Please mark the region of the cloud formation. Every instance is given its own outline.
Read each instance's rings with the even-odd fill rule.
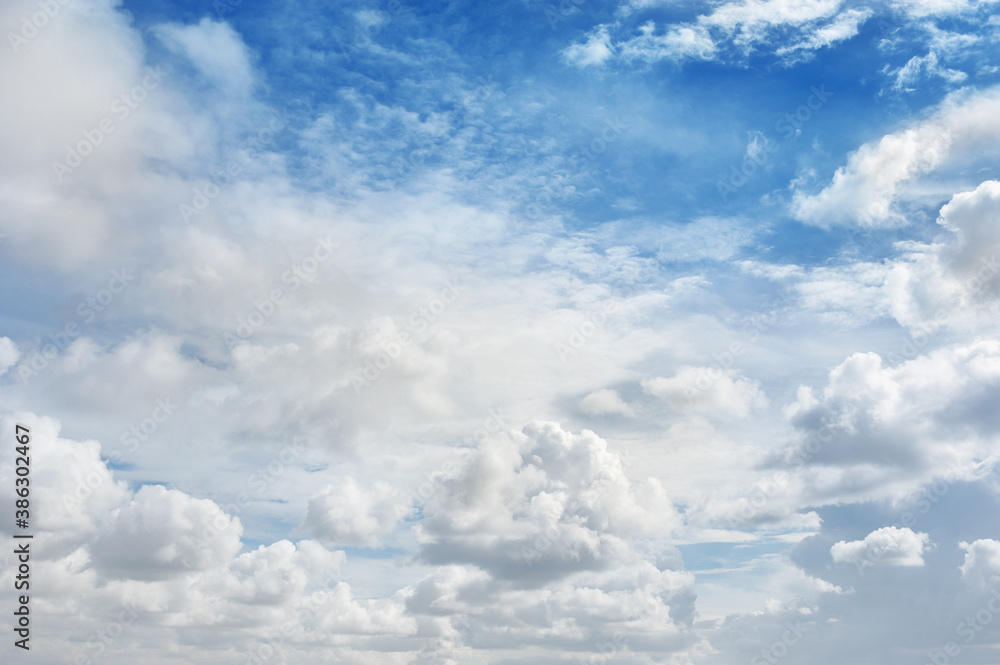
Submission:
[[[16,423],[30,427],[37,662],[362,663],[623,663],[846,662],[861,652],[886,665],[941,651],[988,601],[998,578],[996,534],[988,517],[997,511],[997,401],[1000,378],[997,89],[995,3],[748,0],[687,4],[635,0],[601,11],[575,3],[450,6],[221,3],[218,7],[12,0],[1,7],[0,79],[9,93],[0,130],[0,250],[5,282],[0,319],[0,437],[10,444]],[[962,645],[963,657],[988,663],[1000,629],[994,621]],[[0,460],[0,502],[11,506],[16,475],[11,455]],[[722,198],[715,183],[749,163],[757,168]],[[0,583],[10,589],[17,562],[0,554]],[[819,110],[807,101],[821,85],[834,92]],[[5,509],[0,524],[8,535],[19,528]]]

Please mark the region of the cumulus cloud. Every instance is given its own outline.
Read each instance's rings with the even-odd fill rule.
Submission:
[[[111,260],[136,242],[129,230],[128,216],[152,201],[166,208],[183,195],[172,181],[140,167],[148,157],[175,167],[194,152],[194,131],[178,131],[181,124],[170,111],[176,99],[168,70],[149,67],[144,60],[140,40],[114,2],[94,1],[60,6],[59,18],[51,20],[43,33],[51,39],[35,39],[14,57],[0,59],[0,76],[21,100],[0,128],[0,150],[13,156],[0,169],[0,197],[7,212],[2,229],[10,235],[6,243],[20,254],[62,271]],[[21,17],[40,10],[35,2],[14,2],[3,5],[2,24],[19,26]],[[57,220],[71,218],[77,223],[68,228]],[[71,106],[63,103],[68,94],[75,100]]]
[[[61,424],[53,418],[41,418],[27,412],[22,414],[5,415],[1,421],[4,432],[9,432],[12,439],[16,423],[29,427],[36,463],[32,466],[33,500],[37,505],[37,517],[32,524],[41,532],[42,541],[53,556],[66,555],[92,539],[103,528],[111,522],[112,514],[129,496],[126,484],[116,480],[100,457],[100,444],[95,441],[73,441],[60,436]],[[7,481],[3,490],[13,502],[14,473],[13,459],[9,458],[0,467],[0,474]],[[13,514],[4,518],[13,533]]]
[[[903,325],[935,331],[942,326],[963,328],[982,318],[991,316],[1000,292],[1000,237],[995,222],[1000,210],[1000,182],[992,180],[981,183],[975,190],[955,194],[941,209],[937,222],[950,235],[937,243],[912,243],[907,245],[904,257],[892,263],[884,287],[891,300],[893,317]]]
[[[780,266],[747,262],[742,264],[746,272],[787,284],[797,295],[797,304],[810,311],[823,322],[853,329],[889,317],[910,330],[914,341],[907,343],[907,357],[912,357],[918,347],[923,347],[931,337],[941,335],[943,330],[969,330],[995,319],[1000,291],[1000,237],[993,222],[1000,210],[1000,185],[994,180],[986,180],[972,190],[955,193],[940,209],[937,221],[940,231],[933,242],[909,241],[897,243],[895,256],[879,262],[855,261],[832,266]]]
[[[50,573],[60,589],[75,589],[68,609],[78,608],[78,598],[87,597],[89,606],[126,603],[145,625],[158,625],[159,633],[208,626],[242,652],[253,653],[264,639],[278,640],[289,654],[306,655],[319,644],[345,655],[364,652],[366,640],[396,640],[394,649],[442,656],[516,642],[523,647],[587,652],[594,642],[626,639],[628,648],[666,654],[695,645],[693,576],[680,569],[680,554],[669,546],[650,544],[669,533],[680,521],[658,483],[650,480],[637,484],[627,479],[622,459],[592,433],[571,434],[552,424],[538,423],[513,436],[498,436],[457,469],[437,479],[424,508],[426,517],[420,529],[421,557],[448,559],[421,579],[382,598],[358,600],[350,586],[339,579],[347,557],[314,542],[281,540],[240,554],[240,523],[210,501],[152,484],[130,493],[101,461],[99,444],[79,448],[90,458],[82,465],[104,468],[104,475],[93,480],[86,511],[97,528],[79,532]],[[377,500],[395,498],[396,492],[383,484],[368,491],[349,481],[322,490],[312,505],[343,519],[322,521],[316,530],[331,529],[335,539],[371,537],[380,528],[336,514],[337,510],[377,506]],[[40,458],[36,471],[42,494],[66,461],[55,456]],[[46,428],[56,431],[56,424],[25,415],[38,444],[53,453]],[[98,491],[114,490],[111,501],[93,502]],[[89,619],[74,615],[71,624],[86,631]],[[419,633],[436,639],[415,641]],[[61,443],[72,450],[78,442]]]
[[[741,376],[737,370],[723,370],[716,367],[694,367],[684,366],[672,377],[659,377],[643,380],[641,384],[644,392],[658,398],[672,410],[681,413],[687,412],[723,418],[733,416],[744,419],[753,411],[768,405],[760,382]]]
[[[386,535],[395,531],[399,524],[411,511],[410,499],[386,483],[377,481],[371,488],[362,488],[354,478],[349,477],[334,485],[325,485],[318,494],[310,499],[304,525],[318,538],[325,543],[340,546],[379,546]]]
[[[60,437],[57,421],[24,413],[1,418],[0,429],[12,436],[15,423],[25,424],[31,434],[33,525],[39,555],[33,559],[38,573],[50,581],[33,594],[33,602],[59,604],[66,626],[86,632],[97,630],[125,606],[133,617],[128,623],[173,631],[209,625],[227,635],[226,643],[251,651],[258,640],[274,631],[291,650],[305,650],[330,634],[410,635],[416,631],[416,622],[402,615],[405,594],[373,600],[356,599],[350,586],[339,578],[346,555],[309,540],[296,543],[283,540],[241,554],[241,520],[224,512],[215,502],[158,485],[144,485],[132,493],[101,458],[101,445],[95,441],[80,442]],[[0,463],[5,501],[14,483],[13,464],[6,460]],[[49,648],[76,652],[80,644],[57,637]],[[15,569],[0,569],[0,581],[12,585]],[[132,636],[117,649],[137,647]]]
[[[910,484],[931,479],[950,467],[970,468],[989,455],[996,440],[997,419],[989,405],[997,398],[1000,372],[1000,344],[993,339],[973,343],[947,346],[909,360],[897,356],[897,366],[885,366],[881,357],[874,353],[855,353],[829,372],[828,382],[818,397],[810,387],[800,387],[796,401],[784,408],[800,440],[780,456],[783,464],[793,464],[803,469],[803,491],[815,500],[843,492],[864,496],[886,496],[899,481],[898,470],[906,470]]]
[[[430,652],[439,657],[446,656],[458,640],[481,647],[502,644],[511,638],[528,649],[546,646],[561,654],[586,653],[595,651],[594,644],[607,644],[617,652],[638,651],[663,654],[677,651],[698,641],[691,629],[694,613],[693,575],[682,571],[662,570],[645,561],[632,561],[628,564],[605,571],[576,572],[539,590],[491,585],[487,574],[468,567],[448,566],[440,568],[414,585],[406,606],[417,615],[434,614],[445,620],[444,637],[451,638]]]
[[[914,567],[924,565],[923,553],[931,544],[927,533],[916,533],[908,528],[884,527],[874,531],[859,541],[840,541],[831,546],[830,553],[834,562],[861,565]]]
[[[314,542],[301,540],[297,545],[285,539],[270,545],[261,545],[256,549],[233,558],[232,552],[213,567],[222,569],[220,574],[204,577],[200,582],[200,591],[211,597],[224,598],[240,603],[278,605],[302,596],[307,588],[315,587],[317,580],[338,575],[346,558],[343,552],[333,552]]]
[[[995,584],[1000,578],[1000,541],[989,539],[980,539],[971,543],[965,542],[958,543],[960,547],[965,550],[964,560],[960,569],[962,576],[967,582],[980,588],[987,588]]]
[[[460,471],[441,481],[442,489],[432,495],[424,507],[425,519],[416,530],[422,559],[435,564],[474,564],[496,577],[521,584],[539,584],[583,570],[602,570],[629,556],[629,538],[666,534],[679,525],[679,517],[659,482],[651,478],[634,485],[625,474],[621,458],[590,430],[574,435],[551,423],[537,423],[525,427],[522,432],[490,439]]]
[[[156,485],[140,487],[128,504],[115,510],[111,521],[106,530],[98,534],[90,546],[93,564],[106,577],[137,579],[162,579],[186,572],[205,570],[220,565],[235,555],[241,547],[242,528],[238,519],[227,516],[212,500],[195,499],[181,492]]]
[[[31,426],[39,614],[55,619],[39,650],[42,662],[71,661],[126,603],[140,615],[105,654],[108,662],[267,660],[265,640],[280,641],[287,662],[555,662],[590,658],[610,645],[621,662],[745,663],[801,621],[811,631],[797,658],[838,658],[843,644],[923,646],[900,626],[857,619],[905,615],[887,601],[956,578],[962,552],[930,545],[990,535],[947,532],[947,517],[984,505],[988,482],[965,475],[947,490],[955,513],[920,515],[920,530],[870,530],[895,518],[880,509],[954,465],[984,466],[996,450],[998,357],[991,310],[1000,285],[991,271],[999,193],[995,180],[956,188],[949,179],[969,160],[991,157],[992,92],[961,91],[870,147],[835,176],[827,201],[871,212],[873,226],[897,224],[918,204],[944,205],[934,239],[922,227],[901,229],[893,252],[861,261],[825,256],[815,231],[763,244],[775,217],[748,205],[737,219],[702,199],[654,222],[596,218],[644,209],[650,192],[625,162],[655,169],[665,160],[635,150],[660,150],[664,112],[698,98],[673,85],[668,99],[627,93],[584,104],[561,86],[509,88],[484,80],[429,15],[370,10],[309,13],[282,6],[276,43],[250,46],[232,23],[209,19],[149,26],[149,13],[125,14],[116,1],[67,2],[40,35],[0,65],[10,99],[0,131],[3,253],[23,275],[0,337],[0,433],[10,442],[16,421]],[[567,63],[596,70],[617,63],[710,61],[741,67],[760,55],[789,65],[854,39],[872,13],[851,3],[737,0],[694,9],[635,0],[561,53]],[[620,98],[637,123],[578,175],[558,171],[589,113],[617,113]],[[754,352],[735,360],[733,325],[768,296],[756,278],[782,282],[793,310],[754,332]],[[953,50],[937,44],[893,56],[884,73],[908,88],[951,71]],[[265,96],[294,101],[286,136],[251,150],[243,140],[267,126]],[[995,578],[995,541],[975,540],[961,568],[970,589]],[[921,585],[859,584],[852,565],[830,566],[830,560],[901,567]],[[946,327],[885,353],[893,318],[913,331],[933,318],[942,299],[951,307]],[[116,127],[71,174],[51,170],[107,116]],[[328,44],[339,23],[372,32],[371,58]],[[230,163],[239,171],[188,220],[177,211]],[[907,16],[941,18],[972,4],[899,3]],[[39,8],[36,0],[12,0],[0,7],[0,24],[15,26]],[[584,225],[562,196],[615,201]],[[812,208],[801,177],[793,199],[812,223],[832,225],[838,213]],[[10,506],[14,475],[9,459],[0,460],[0,500]],[[109,111],[112,102],[137,90],[143,98],[125,119]],[[731,624],[747,628],[734,659],[720,644]],[[509,212],[523,198],[545,213],[528,225]],[[111,270],[136,274],[122,293],[106,290]],[[771,403],[804,382],[783,418]],[[337,254],[318,260],[319,238],[336,240]],[[745,155],[760,158],[764,134],[753,132]],[[457,298],[442,308],[441,292],[457,274]],[[567,359],[552,349],[566,339],[581,341]],[[882,172],[889,195],[863,188]],[[696,162],[722,153],[706,139]],[[911,632],[930,634],[927,617],[909,622]],[[0,554],[0,585],[13,582]],[[104,309],[78,314],[89,297]],[[505,62],[501,76],[525,74]],[[289,540],[298,527],[313,540]]]
[[[20,352],[15,343],[9,337],[0,337],[0,377],[11,367],[17,363],[20,357]]]
[[[913,195],[904,186],[949,164],[968,162],[977,153],[1000,150],[1000,131],[992,120],[1000,110],[1000,91],[993,89],[951,97],[929,118],[863,146],[849,156],[847,163],[836,171],[830,184],[812,195],[796,187],[792,207],[794,214],[804,222],[826,227],[836,224],[852,224],[870,228],[898,227],[908,222],[897,204],[898,200],[909,200]]]
[[[616,391],[609,389],[603,389],[589,394],[581,400],[580,407],[583,412],[592,415],[611,415],[634,416],[635,412],[633,408],[623,400]]]

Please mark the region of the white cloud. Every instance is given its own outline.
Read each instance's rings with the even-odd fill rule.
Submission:
[[[252,650],[267,636],[277,636],[289,652],[303,654],[333,635],[413,635],[417,623],[403,614],[405,594],[373,600],[356,599],[349,585],[340,579],[346,556],[310,541],[291,542],[283,540],[240,554],[240,519],[225,513],[215,502],[157,485],[146,485],[131,493],[101,459],[101,447],[96,441],[80,442],[59,437],[58,422],[24,413],[3,417],[0,429],[12,435],[15,422],[27,426],[31,434],[32,461],[33,541],[45,555],[33,559],[33,572],[49,581],[32,594],[32,601],[42,607],[51,602],[65,629],[89,634],[103,627],[127,605],[132,616],[115,646],[116,653],[160,649],[161,642],[179,644],[178,636],[191,628],[210,626],[231,649]],[[84,647],[78,640],[55,634],[41,652],[79,653]],[[13,464],[8,460],[0,462],[3,501],[13,503]],[[0,568],[0,582],[12,585],[16,568]],[[1,518],[9,523],[13,514]],[[140,647],[140,636],[148,636]]]
[[[967,582],[981,589],[985,589],[995,584],[1000,578],[1000,541],[989,539],[980,539],[970,543],[962,542],[958,545],[966,551],[963,563],[960,569],[963,577]]]
[[[203,18],[197,25],[166,24],[157,27],[154,34],[170,48],[183,55],[208,79],[238,96],[249,95],[255,82],[248,50],[241,37],[226,23]]]
[[[997,398],[997,378],[1000,374],[1000,344],[995,339],[943,347],[920,356],[914,347],[915,358],[886,368],[876,353],[854,353],[830,372],[828,383],[818,398],[809,387],[800,387],[797,399],[785,411],[798,433],[799,442],[781,456],[782,462],[800,467],[796,477],[805,501],[826,501],[828,497],[849,495],[859,500],[891,497],[897,493],[917,490],[920,484],[942,476],[948,469],[972,469],[979,460],[989,458],[996,443],[996,418],[989,405]]]
[[[950,164],[967,163],[974,154],[1000,150],[1000,131],[993,120],[1000,111],[1000,90],[994,89],[950,97],[932,116],[905,129],[885,136],[878,141],[866,144],[850,155],[846,164],[837,170],[830,184],[816,194],[808,194],[796,187],[792,208],[795,215],[804,222],[825,227],[836,224],[854,224],[864,227],[896,227],[908,223],[896,202],[913,197],[903,186]]]
[[[694,413],[721,418],[746,418],[751,412],[767,406],[767,399],[759,382],[742,376],[736,370],[722,370],[717,367],[696,367],[684,366],[672,378],[659,377],[643,380],[641,384],[644,392],[661,399],[671,410],[680,413]]]
[[[792,285],[792,290],[798,294],[798,303],[805,309],[816,314],[823,324],[834,324],[843,328],[863,326],[881,318],[889,316],[892,304],[891,295],[886,292],[885,285],[892,267],[883,263],[853,262],[846,265],[833,267],[819,266],[810,270]],[[791,273],[786,271],[777,275]]]
[[[267,546],[262,545],[252,551],[241,554],[234,558],[231,553],[221,563],[226,564],[218,574],[203,577],[200,581],[200,591],[212,598],[224,598],[237,602],[251,604],[281,605],[299,597],[320,578],[339,574],[346,558],[343,552],[332,552],[311,541],[301,541],[296,544],[283,540]]]
[[[1000,249],[1000,233],[995,222],[1000,212],[1000,181],[992,180],[981,183],[974,191],[958,193],[941,209],[938,224],[956,234],[956,244],[942,248],[941,257],[947,270],[960,279],[967,282],[970,290],[983,289],[992,296],[1000,295],[1000,271],[997,267],[997,253]],[[973,285],[975,281],[979,282],[978,286]]]
[[[743,41],[756,41],[762,39],[764,31],[774,25],[788,25],[799,26],[836,15],[842,4],[841,0],[744,0],[740,2],[731,2],[720,5],[710,14],[700,17],[699,21],[709,25],[721,27],[730,33],[737,33]]]
[[[908,528],[884,527],[873,531],[860,541],[839,541],[831,547],[830,552],[834,562],[860,565],[913,567],[924,565],[923,553],[931,544],[927,533],[916,533]]]
[[[47,266],[72,269],[95,259],[115,256],[131,242],[121,231],[125,216],[142,198],[169,199],[170,183],[137,168],[145,156],[155,154],[169,164],[190,145],[190,132],[176,132],[167,145],[160,141],[180,125],[163,112],[172,96],[168,78],[148,79],[142,56],[140,39],[112,2],[59,3],[60,13],[44,27],[44,32],[13,56],[0,59],[0,78],[19,101],[5,112],[5,121],[0,124],[0,151],[10,156],[0,167],[0,198],[6,211],[3,231],[9,235],[4,245]],[[9,2],[0,9],[0,23],[8,26],[21,25],[21,17],[40,11],[36,2]],[[77,164],[70,175],[57,175],[52,164],[71,162]],[[146,97],[140,102],[131,101],[132,91],[138,89]],[[136,108],[130,110],[121,99],[125,95]],[[68,227],[59,221],[71,217],[76,223]],[[100,127],[102,120],[112,130],[106,134]]]
[[[0,337],[0,376],[2,376],[8,369],[16,364],[20,357],[20,352],[16,344],[9,337]]]
[[[660,3],[652,2],[629,2],[619,7],[617,23],[599,26],[597,34],[602,35],[599,44],[592,35],[585,45],[575,44],[564,51],[565,60],[580,66],[603,64],[617,53],[623,59],[653,62],[663,59],[739,60],[753,53],[770,51],[787,64],[809,59],[819,50],[855,37],[863,24],[875,14],[875,9],[868,7],[852,7],[841,0],[736,0],[722,3],[690,22],[665,25],[658,35],[655,22],[647,21],[637,28],[638,34],[629,29],[627,19]],[[891,0],[885,9],[902,12],[911,20],[941,19],[970,14],[996,0],[984,4],[966,0],[951,3],[947,0]],[[942,30],[931,21],[921,27],[931,34],[931,43],[940,45]],[[940,70],[940,74],[957,80],[965,74],[952,70]],[[599,47],[599,57],[586,57],[586,46]],[[955,35],[964,41],[975,40],[971,35]]]
[[[652,62],[664,59],[679,61],[686,59],[707,60],[728,59],[732,50],[738,60],[760,50],[770,50],[787,61],[805,58],[811,52],[854,37],[860,25],[872,15],[871,9],[843,9],[841,0],[743,0],[719,4],[711,12],[699,16],[694,22],[666,25],[658,35],[654,21],[647,21],[638,28],[638,36],[620,22],[600,26],[585,45],[576,44],[563,51],[565,60],[579,66],[604,63],[617,52],[622,59]],[[624,19],[653,3],[632,3],[618,14]],[[780,34],[791,32],[792,43],[775,49]]]
[[[411,511],[411,499],[384,482],[377,482],[369,489],[361,487],[354,478],[348,477],[334,485],[325,485],[309,502],[304,524],[315,536],[325,543],[337,546],[360,546],[373,547],[381,545],[384,537],[396,530],[399,524]]]
[[[29,413],[3,417],[2,430],[13,434],[16,424],[27,425],[35,454],[35,463],[32,467],[33,500],[37,505],[36,517],[33,524],[53,556],[66,555],[93,538],[98,531],[109,523],[112,512],[128,499],[129,493],[125,483],[115,480],[100,458],[100,445],[95,441],[77,442],[60,437],[61,423],[51,418],[41,418]],[[0,468],[0,474],[5,481],[4,492],[13,502],[14,472],[11,457]],[[3,518],[13,533],[13,513]]]
[[[660,484],[651,478],[634,485],[626,476],[620,456],[590,430],[574,435],[549,422],[527,425],[521,433],[499,436],[484,443],[465,467],[441,481],[442,489],[431,496],[424,507],[425,520],[417,529],[421,559],[436,564],[473,564],[502,579],[538,584],[584,570],[600,570],[630,555],[629,538],[666,534],[680,523],[678,516]]]
[[[747,144],[744,157],[749,160],[759,163],[764,163],[766,160],[766,146],[768,139],[766,135],[758,130],[750,133],[750,137]]]
[[[935,243],[908,243],[903,258],[892,263],[883,288],[891,299],[892,315],[900,323],[914,329],[935,332],[942,326],[958,329],[970,327],[980,320],[989,320],[994,314],[1000,289],[1000,239],[995,220],[1000,211],[1000,181],[985,181],[974,190],[956,194],[941,208],[938,224],[951,235]]]
[[[466,626],[465,632],[478,636],[477,643],[500,645],[511,641],[543,658],[593,652],[605,643],[617,653],[646,652],[663,654],[677,651],[697,641],[692,632],[694,595],[692,591],[693,575],[685,572],[658,568],[649,562],[633,560],[608,570],[573,573],[541,590],[512,586],[493,586],[482,572],[469,567],[443,566],[414,585],[408,606],[414,613],[449,617],[445,636],[455,640],[455,626]],[[440,658],[445,657],[453,643],[443,645],[433,654]],[[553,649],[545,654],[540,648]]]
[[[996,4],[997,0],[890,0],[890,6],[905,13],[914,18],[922,18],[930,16],[946,17],[950,15],[955,15],[972,12],[980,8]]]
[[[225,514],[214,502],[204,499],[194,499],[180,491],[167,489],[158,485],[148,485],[140,488],[128,504],[115,510],[111,522],[90,545],[93,564],[102,575],[109,578],[149,580],[173,577],[181,573],[206,570],[220,565],[235,555],[241,546],[242,527],[238,519]]]
[[[580,405],[581,410],[585,413],[593,415],[611,415],[634,416],[635,412],[633,408],[623,400],[616,391],[609,389],[603,389],[589,394],[582,399]]]
[[[838,15],[834,20],[820,27],[813,32],[794,44],[777,49],[776,54],[783,57],[797,53],[811,54],[811,52],[827,47],[838,42],[850,39],[857,35],[861,25],[872,16],[872,11],[868,9],[850,9]]]
[[[161,27],[148,53],[140,31],[108,4],[79,1],[57,18],[2,74],[13,92],[0,134],[0,188],[9,234],[2,247],[53,290],[27,321],[8,315],[16,344],[0,337],[0,363],[16,364],[0,387],[7,441],[14,420],[31,425],[38,457],[34,472],[40,610],[59,621],[39,648],[43,662],[72,659],[129,597],[139,599],[140,617],[106,654],[108,662],[230,662],[280,636],[287,662],[515,662],[585,659],[611,643],[622,661],[707,663],[720,648],[713,628],[745,620],[754,631],[740,645],[770,644],[803,617],[818,639],[798,645],[803,661],[828,647],[879,598],[911,590],[858,583],[851,566],[829,566],[832,545],[846,561],[881,545],[841,517],[922,484],[952,464],[977,464],[995,453],[999,351],[990,324],[994,277],[969,287],[995,242],[998,189],[993,180],[959,194],[940,212],[942,238],[902,244],[888,258],[796,266],[786,249],[762,247],[770,217],[732,219],[699,212],[621,235],[627,220],[580,229],[557,203],[543,223],[519,226],[506,211],[552,163],[533,164],[509,178],[475,155],[478,146],[558,154],[561,138],[493,127],[552,110],[530,94],[505,91],[500,123],[468,80],[438,89],[422,78],[419,98],[382,97],[358,88],[329,90],[350,113],[316,109],[307,131],[288,130],[293,154],[240,158],[239,140],[258,127],[254,57],[232,27],[215,21]],[[565,58],[596,67],[616,59],[736,59],[770,51],[789,62],[855,34],[865,15],[840,3],[772,2],[719,2],[688,24],[599,28]],[[143,75],[151,57],[163,59],[163,85],[61,186],[49,179],[52,162]],[[868,354],[891,321],[920,324],[951,286],[963,288],[971,318],[901,359]],[[715,354],[721,365],[738,326],[767,294],[729,268],[752,252],[740,268],[794,291],[793,310],[762,330],[736,371],[700,366]],[[138,279],[54,358],[34,354],[50,337],[45,321],[76,321],[75,304],[96,292],[127,257]],[[238,158],[242,174],[188,226],[176,213],[208,170]],[[949,543],[941,519],[895,539],[878,561],[898,566],[922,560],[929,539]],[[374,186],[367,179],[426,137],[442,165]],[[311,255],[317,238],[335,232],[342,252],[293,292],[283,275]],[[785,451],[827,430],[834,436],[801,467],[769,483]],[[415,59],[451,53],[408,13],[403,34]],[[967,581],[993,576],[995,544],[978,541],[966,549]],[[595,330],[569,363],[552,351],[590,316]],[[800,390],[785,422],[768,403],[835,365],[827,380]],[[903,572],[931,582],[948,579],[930,556]],[[441,312],[435,300],[455,273],[463,294]],[[775,576],[757,548],[793,548]],[[232,349],[222,339],[251,317],[263,322]],[[884,623],[854,631],[860,645],[888,641]],[[915,177],[895,188],[898,204],[925,198]],[[0,500],[9,506],[13,475],[9,460],[0,460]],[[38,4],[13,0],[0,10],[7,26]],[[294,46],[325,67],[332,61],[304,40]],[[683,558],[703,563],[725,558],[711,571],[685,572]],[[377,377],[358,395],[349,377],[364,370]],[[386,12],[355,14],[361,25],[385,26]],[[956,168],[974,150],[964,145],[943,165]],[[329,547],[387,547],[349,557]],[[46,364],[24,384],[17,375],[34,361]],[[420,487],[425,504],[411,514],[409,497]],[[125,442],[135,428],[145,436],[134,450]],[[298,525],[316,540],[289,541]],[[746,147],[751,157],[762,149],[756,133]],[[163,420],[161,399],[178,406]],[[716,601],[695,598],[708,585]],[[280,305],[263,298],[282,288]]]
[[[940,65],[937,55],[934,51],[930,51],[926,56],[914,56],[903,66],[895,71],[896,79],[893,85],[894,89],[912,92],[918,88],[912,87],[918,85],[923,77],[940,77],[951,83],[962,83],[968,78],[967,74],[957,70],[945,68]]]
[[[594,65],[601,65],[614,54],[607,31],[604,26],[599,26],[592,34],[588,36],[587,41],[581,44],[574,44],[563,51],[563,57],[568,63],[582,67]]]
[[[897,255],[878,262],[846,262],[839,265],[813,267],[807,270],[799,266],[764,264],[747,260],[739,264],[746,273],[785,283],[797,294],[797,304],[818,317],[820,321],[844,328],[858,328],[889,317],[910,330],[920,347],[943,330],[964,331],[989,325],[995,319],[1000,289],[1000,237],[993,221],[1000,212],[1000,183],[988,179],[973,190],[956,193],[940,210],[937,222],[942,231],[933,242],[905,241],[896,244]]]
[[[654,62],[663,59],[681,60],[685,58],[700,59],[711,59],[716,52],[717,47],[707,29],[701,26],[675,26],[667,29],[660,35],[655,34],[655,24],[648,22],[639,28],[639,36],[624,40],[616,46],[624,59]]]
[[[704,260],[727,261],[750,248],[765,229],[752,229],[742,220],[711,217],[701,217],[683,225],[665,224],[658,227],[654,237],[658,241],[657,256],[661,261],[680,262],[694,262]],[[758,149],[751,138],[746,151]]]

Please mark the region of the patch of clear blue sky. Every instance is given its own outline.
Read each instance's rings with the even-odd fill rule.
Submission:
[[[206,2],[125,2],[141,27],[163,21],[194,22],[206,16],[229,20],[256,54],[267,83],[264,94],[275,107],[295,107],[303,124],[324,113],[336,119],[336,135],[365,157],[363,166],[403,187],[414,170],[398,173],[389,166],[405,159],[426,137],[409,135],[393,122],[375,128],[343,90],[354,89],[363,109],[378,104],[406,109],[422,120],[437,112],[470,131],[468,148],[478,165],[503,158],[528,179],[507,195],[515,212],[542,201],[542,214],[561,214],[570,229],[585,229],[618,219],[628,242],[629,222],[685,224],[704,216],[738,218],[753,228],[769,228],[767,260],[808,264],[824,263],[857,239],[805,227],[787,216],[788,182],[808,169],[816,172],[815,189],[826,183],[852,150],[897,129],[939,101],[947,88],[943,79],[922,80],[913,93],[890,92],[890,71],[929,51],[922,28],[883,11],[866,21],[856,37],[815,52],[812,60],[789,66],[765,52],[735,62],[635,63],[612,62],[603,68],[575,68],[562,61],[559,53],[598,24],[613,22],[616,3],[585,2],[575,14],[551,25],[541,3],[504,2],[390,3],[267,2],[247,0],[220,15]],[[737,191],[720,196],[719,185],[744,163],[748,139],[758,131],[778,146]],[[688,2],[638,14],[628,23],[689,21],[709,8]],[[569,157],[589,145],[614,118],[624,118],[630,127],[584,164]],[[816,88],[833,93],[820,109],[812,110],[793,139],[782,119],[804,106]],[[472,118],[458,99],[487,79],[506,94],[485,96],[482,113]],[[917,228],[866,237],[860,249],[872,257],[884,256],[892,241],[927,231]],[[315,176],[316,154],[307,146],[289,146],[291,168],[306,181]],[[390,19],[367,40],[359,37],[355,12],[371,9]],[[445,166],[455,159],[453,136],[445,134],[428,153],[428,166]],[[469,168],[468,179],[496,177],[495,172]],[[888,34],[897,39],[895,49],[880,49],[879,42]],[[996,74],[985,74],[969,83],[991,83]]]
[[[684,569],[697,573],[738,576],[739,567],[747,562],[768,555],[777,554],[788,549],[788,543],[777,541],[759,541],[742,543],[726,542],[710,542],[682,545],[677,545],[683,556]]]

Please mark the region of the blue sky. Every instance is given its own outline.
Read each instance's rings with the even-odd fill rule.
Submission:
[[[701,665],[991,663],[1000,636],[990,600],[1000,593],[996,401],[1000,394],[1000,241],[998,3],[991,0],[791,0],[490,2],[151,2],[10,0],[0,10],[0,84],[0,277],[11,287],[0,293],[0,435],[10,439],[17,423],[32,428],[37,621],[32,646],[38,663],[578,663]],[[13,458],[0,459],[0,496],[13,501]],[[12,557],[0,562],[3,597],[11,600]],[[101,642],[125,604],[136,613]]]

